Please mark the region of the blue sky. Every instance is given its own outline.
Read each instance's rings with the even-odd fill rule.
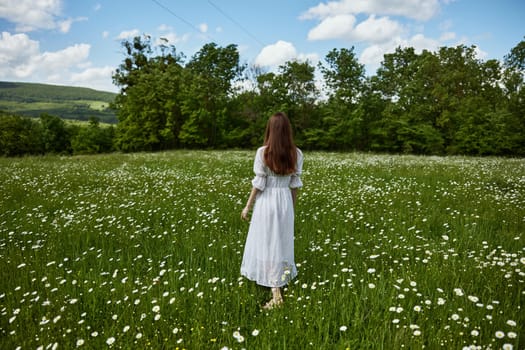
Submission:
[[[91,87],[99,90],[118,91],[112,83],[111,75],[125,57],[121,45],[122,40],[146,33],[156,39],[163,37],[189,58],[206,43],[214,42],[221,46],[237,44],[243,63],[260,66],[269,71],[274,70],[288,59],[307,60],[316,65],[333,48],[354,47],[360,62],[365,65],[368,74],[374,74],[384,54],[391,52],[398,46],[434,50],[442,46],[476,45],[479,59],[501,59],[525,37],[525,1],[521,0],[318,0],[272,0],[258,1],[216,0],[0,0],[0,80],[34,82]]]

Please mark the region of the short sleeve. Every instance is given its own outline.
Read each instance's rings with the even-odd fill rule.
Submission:
[[[296,169],[295,173],[292,174],[290,183],[289,187],[292,188],[301,188],[303,185],[301,178],[303,163],[303,155],[301,151],[302,150],[297,149],[297,162]]]
[[[255,176],[252,181],[252,186],[262,191],[266,188],[266,180],[267,174],[265,170],[265,166],[263,160],[263,156],[264,148],[262,147],[257,150],[254,162],[253,169]]]

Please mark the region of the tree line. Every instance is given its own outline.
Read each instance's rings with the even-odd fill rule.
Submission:
[[[366,77],[364,66],[359,63],[353,48],[332,49],[316,67],[309,62],[287,61],[274,72],[267,72],[241,63],[236,45],[221,47],[214,43],[206,44],[188,60],[171,45],[154,45],[151,37],[143,36],[122,43],[126,56],[112,77],[119,91],[112,106],[117,114],[118,122],[111,135],[111,147],[101,147],[98,151],[115,150],[126,152],[163,150],[181,148],[253,148],[261,144],[266,121],[275,111],[283,111],[288,115],[294,128],[296,142],[301,148],[316,150],[343,150],[441,155],[490,155],[525,156],[525,39],[517,44],[502,60],[477,58],[475,46],[443,47],[433,52],[425,50],[419,53],[413,48],[398,48],[392,53],[385,55],[375,75]]]
[[[86,154],[107,153],[115,150],[113,145],[115,134],[115,126],[101,126],[99,118],[91,117],[87,123],[77,123],[65,122],[62,118],[44,113],[37,119],[4,112],[0,112],[0,156],[14,156],[51,154]]]

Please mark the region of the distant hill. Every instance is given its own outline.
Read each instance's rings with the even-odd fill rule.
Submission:
[[[111,123],[116,123],[117,119],[114,111],[109,108],[110,103],[114,101],[115,93],[99,91],[87,88],[30,83],[8,82],[0,82],[0,110],[16,114],[37,117],[44,113],[60,117],[65,119],[82,120],[88,120],[91,116],[98,117],[102,122]]]

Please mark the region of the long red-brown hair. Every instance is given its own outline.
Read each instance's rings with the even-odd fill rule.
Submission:
[[[264,160],[266,165],[275,173],[279,175],[287,175],[296,172],[297,150],[293,140],[293,135],[290,122],[287,116],[283,112],[278,112],[271,116],[267,123],[264,141],[266,148],[264,152]]]

